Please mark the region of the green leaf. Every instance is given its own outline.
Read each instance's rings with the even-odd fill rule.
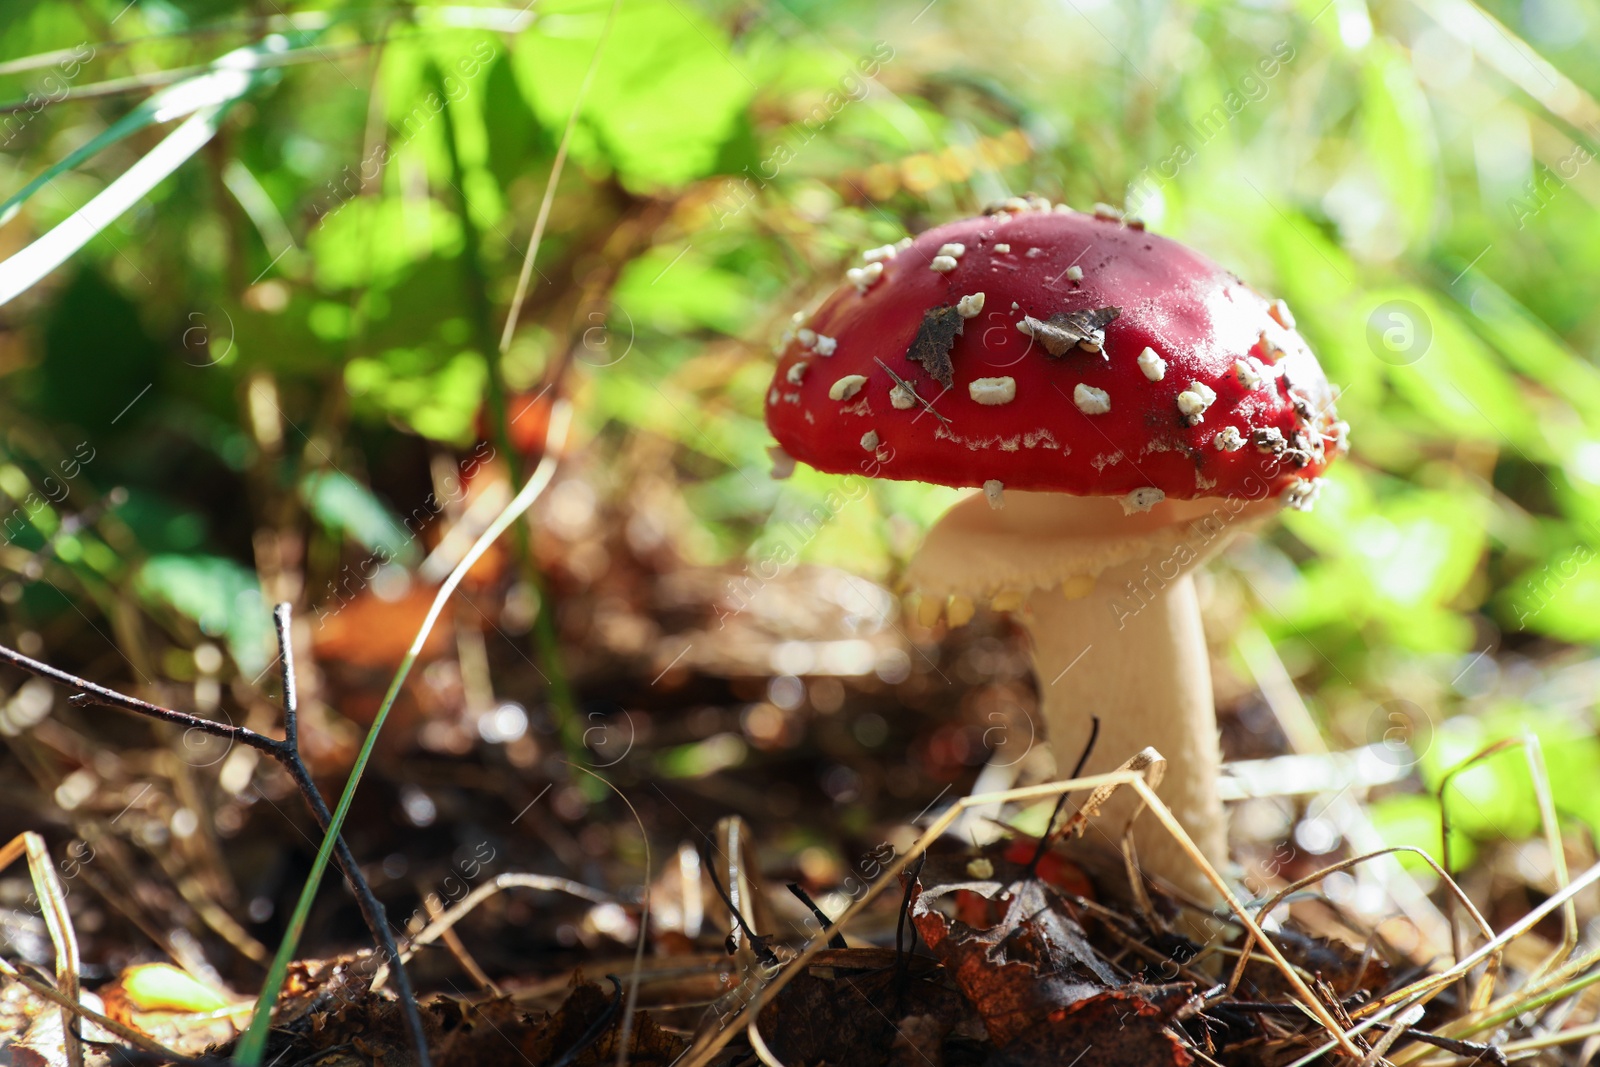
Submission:
[[[1435,792],[1446,773],[1477,752],[1497,741],[1534,734],[1543,751],[1557,813],[1576,813],[1586,818],[1600,813],[1600,808],[1589,799],[1600,772],[1600,745],[1588,724],[1565,711],[1520,704],[1504,704],[1476,715],[1454,717],[1441,725],[1418,767],[1427,789]],[[1520,746],[1493,755],[1452,777],[1446,796],[1454,829],[1484,841],[1528,839],[1540,831],[1540,816],[1526,755]]]
[[[347,199],[326,216],[308,238],[318,285],[329,290],[392,285],[410,268],[434,256],[451,257],[459,254],[462,246],[462,226],[457,216],[435,200],[388,197]]]
[[[745,327],[754,305],[745,277],[719,268],[690,248],[658,248],[626,265],[613,297],[616,307],[626,312],[636,326],[649,327],[661,332],[680,332],[702,327],[736,335]]]
[[[1517,381],[1474,333],[1462,324],[1451,308],[1426,291],[1408,286],[1370,291],[1366,300],[1375,311],[1370,328],[1381,333],[1385,323],[1397,323],[1407,331],[1405,344],[1416,348],[1391,353],[1386,375],[1391,389],[1431,423],[1434,436],[1450,439],[1464,438],[1503,442],[1540,459],[1546,450],[1536,421]]]
[[[1421,651],[1457,651],[1472,640],[1471,632],[1454,608],[1476,573],[1488,545],[1486,527],[1490,509],[1487,500],[1465,483],[1443,491],[1412,489],[1395,480],[1363,475],[1360,468],[1343,463],[1334,465],[1314,513],[1285,515],[1285,528],[1318,551],[1318,559],[1303,568],[1304,579],[1289,599],[1274,597],[1273,602],[1300,626],[1379,624],[1385,628],[1384,643]],[[1381,498],[1369,482],[1382,485]]]
[[[44,324],[44,357],[36,371],[38,412],[58,422],[115,431],[141,426],[154,408],[154,397],[146,394],[161,375],[165,356],[160,345],[147,334],[135,304],[91,265],[84,264],[60,290]]]
[[[195,621],[205,635],[223,638],[240,671],[247,677],[255,677],[271,663],[272,632],[269,615],[255,572],[225,557],[169,554],[153,556],[142,565],[135,582],[138,593]]]
[[[1379,513],[1362,518],[1351,539],[1351,554],[1360,560],[1371,581],[1372,591],[1401,611],[1429,604],[1442,604],[1455,596],[1473,573],[1485,547],[1484,510],[1479,499],[1464,494],[1417,492],[1392,502]]]
[[[187,973],[169,964],[154,963],[137,965],[126,970],[121,977],[121,987],[133,1007],[145,1012],[160,1011],[194,1013],[218,1011],[228,1006],[228,1001],[222,994],[197,980]]]
[[[1516,628],[1545,634],[1576,643],[1600,643],[1600,580],[1600,556],[1592,544],[1578,544],[1544,560],[1541,566],[1529,570],[1508,587],[1501,599],[1510,617],[1508,621]]]
[[[680,779],[702,778],[741,766],[748,756],[748,746],[738,734],[720,733],[704,740],[664,749],[657,753],[654,760],[657,773],[669,778]]]
[[[115,519],[131,531],[141,548],[152,554],[192,552],[206,541],[207,519],[201,512],[186,508],[160,495],[141,488],[129,488],[126,501],[116,509]]]
[[[1433,221],[1437,203],[1436,149],[1427,102],[1419,85],[1409,56],[1386,42],[1371,49],[1362,71],[1361,139],[1365,166],[1375,175],[1387,196],[1383,225],[1391,238],[1407,246],[1426,236]]]
[[[306,476],[301,483],[301,494],[312,514],[325,526],[352,539],[370,551],[383,553],[387,558],[404,566],[414,566],[420,556],[415,540],[370,489],[339,471],[314,471]]]
[[[600,64],[583,107],[581,137],[574,139],[573,157],[590,164],[604,159],[614,166],[625,183],[642,190],[661,185],[676,186],[711,172],[721,146],[730,136],[755,87],[740,68],[723,31],[687,5],[667,0],[632,0],[619,11],[612,40]],[[605,14],[545,14],[535,32],[522,36],[514,52],[519,83],[541,124],[550,129],[563,129],[600,35]]]
[[[1443,852],[1439,805],[1432,795],[1401,794],[1381,798],[1368,805],[1366,813],[1385,844],[1389,846],[1405,845],[1424,850],[1436,861],[1442,863]],[[1459,870],[1471,865],[1476,849],[1473,840],[1452,826],[1452,866]],[[1402,866],[1426,883],[1433,882],[1432,869],[1420,858],[1413,854],[1402,853],[1397,856]]]
[[[456,141],[454,149],[466,178],[467,205],[481,229],[497,224],[505,209],[501,185],[487,175],[492,144],[486,119],[487,97],[494,90],[490,72],[505,55],[504,39],[497,35],[458,32],[449,34],[431,34],[394,41],[385,51],[382,77],[391,131],[390,156],[406,154],[422,161],[429,176],[448,201],[454,194],[449,183],[459,183],[445,135],[453,127]]]
[[[354,407],[359,411],[374,412],[393,417],[424,437],[464,446],[473,438],[476,417],[488,379],[487,367],[481,355],[471,351],[463,351],[444,359],[426,350],[398,348],[385,351],[381,357],[353,359],[345,369],[345,386],[354,398]]]
[[[553,138],[539,122],[518,89],[513,58],[503,53],[491,65],[485,76],[484,91],[480,94],[484,125],[488,134],[487,167],[501,189],[507,188],[532,170],[536,158],[553,156],[556,146]]]
[[[1502,836],[1513,840],[1527,838],[1537,831],[1540,817],[1530,782],[1525,755],[1520,748],[1511,748],[1481,760],[1451,777],[1443,799],[1450,812],[1452,829],[1480,840],[1494,841]],[[1424,755],[1420,768],[1427,789],[1436,793],[1443,776],[1491,742],[1517,734],[1515,729],[1490,730],[1481,722],[1461,716],[1444,724],[1436,733],[1433,747]]]
[[[1600,370],[1577,354],[1543,322],[1538,319],[1508,293],[1488,279],[1475,274],[1466,288],[1470,293],[1470,325],[1495,348],[1509,365],[1543,385],[1557,400],[1562,401],[1593,430],[1600,430]]]

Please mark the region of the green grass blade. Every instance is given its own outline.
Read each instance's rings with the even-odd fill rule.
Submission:
[[[227,107],[209,107],[190,117],[141,160],[56,227],[0,264],[0,305],[5,304],[58,267],[147,194],[211,139]]]
[[[23,202],[62,173],[77,166],[113,144],[149,126],[189,116],[176,130],[71,216],[0,264],[0,305],[5,304],[53,271],[135,204],[210,141],[230,107],[259,86],[278,77],[277,71],[264,66],[261,59],[289,50],[292,41],[275,34],[256,44],[225,54],[211,70],[157,92],[101,134],[50,167],[0,206],[0,224],[14,216]]]
[[[374,719],[355,762],[259,994],[249,1027],[237,1044],[232,1061],[242,1067],[259,1067],[263,1058],[273,1010],[307,922],[309,912],[382,727],[442,609],[466,573],[503,532],[526,511],[550,483],[570,426],[571,410],[566,401],[557,401],[552,408],[543,457],[524,487],[477,540],[440,586],[427,616],[402,661]]]
[[[206,71],[156,92],[102,132],[48,168],[0,205],[0,225],[9,221],[27,199],[62,173],[76,168],[105,149],[150,126],[163,123],[208,109],[224,107],[236,101],[276,74],[260,63],[260,58],[289,50],[290,43],[286,37],[274,35],[254,45],[227,53]]]

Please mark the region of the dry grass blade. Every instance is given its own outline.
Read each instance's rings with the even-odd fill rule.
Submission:
[[[1455,777],[1490,757],[1523,744],[1522,738],[1506,738],[1486,746],[1448,770],[1440,780],[1436,795],[1440,814],[1441,848],[1442,865],[1447,873],[1454,869],[1451,845],[1451,826],[1448,806],[1445,801],[1446,791]],[[1463,975],[1459,1003],[1475,1009],[1480,1008],[1479,997],[1485,1004],[1492,993],[1493,983],[1499,969],[1500,959],[1497,954],[1491,957],[1483,978],[1469,1001]],[[1459,924],[1455,921],[1453,897],[1449,915],[1453,958],[1459,961],[1464,949]]]
[[[1446,789],[1458,774],[1497,754],[1520,747],[1527,763],[1558,890],[1569,885],[1570,877],[1541,746],[1535,734],[1527,733],[1520,737],[1503,739],[1485,747],[1450,769],[1441,779],[1437,794],[1439,803],[1444,866],[1447,872],[1452,869],[1449,811],[1445,801]],[[1530,979],[1535,980],[1560,966],[1577,946],[1579,937],[1576,903],[1569,898],[1562,908],[1563,938],[1556,950],[1531,974]],[[1483,1012],[1491,1000],[1501,961],[1497,954],[1490,958],[1484,974],[1469,998],[1460,999],[1467,1013]],[[1453,955],[1458,959],[1463,955],[1460,934],[1452,918]]]
[[[1398,1005],[1417,1001],[1458,980],[1474,967],[1502,949],[1509,942],[1533,929],[1543,919],[1559,909],[1579,893],[1600,881],[1600,862],[1587,869],[1560,892],[1551,896],[1477,950],[1458,961],[1448,970],[1422,978],[1373,1002],[1353,1014],[1361,1015],[1380,1012]]]
[[[60,991],[46,983],[16,970],[0,957],[0,976],[14,980],[36,995],[57,1005],[62,1009],[66,1026],[65,1032],[70,1035],[76,1033],[70,1022],[73,1016],[88,1019],[107,1031],[116,1035],[134,1047],[143,1049],[160,1058],[162,1062],[185,1062],[184,1057],[166,1048],[138,1030],[72,1000]]]
[[[1251,626],[1240,635],[1236,647],[1295,753],[1329,753],[1329,748],[1296,685],[1272,643],[1258,627]],[[1413,926],[1425,944],[1420,953],[1423,959],[1445,947],[1451,925],[1425,891],[1397,861],[1389,860],[1378,864],[1375,872],[1366,867],[1356,868],[1357,881],[1370,874]],[[1328,805],[1325,814],[1334,820],[1355,851],[1371,853],[1383,848],[1386,843],[1356,798],[1340,792]]]
[[[622,0],[613,0],[594,52],[578,89],[563,132],[540,205],[527,252],[524,257],[499,343],[499,351],[503,354],[508,351],[515,334],[523,302],[526,297],[535,263],[555,197],[558,183],[586,97],[613,29]]]
[[[755,963],[755,951],[752,942],[762,927],[762,918],[758,913],[758,889],[749,861],[752,857],[748,826],[740,816],[734,815],[719,819],[713,834],[723,866],[722,878],[725,883],[728,906],[736,915],[730,937],[743,963]]]
[[[1493,1002],[1483,1011],[1451,1021],[1438,1029],[1439,1035],[1457,1038],[1465,1038],[1494,1029],[1522,1015],[1559,1002],[1577,994],[1600,981],[1600,949],[1568,963],[1557,971]]]
[[[638,934],[626,998],[623,1008],[617,1044],[616,1067],[625,1067],[631,1044],[631,1033],[637,1006],[643,966],[645,944],[649,936],[651,909],[651,887],[654,876],[650,837],[645,824],[631,800],[613,783],[593,770],[574,764],[573,768],[598,780],[611,790],[627,806],[640,833],[645,865]]]
[[[1222,896],[1254,941],[1259,943],[1318,1022],[1334,1036],[1334,1044],[1348,1055],[1359,1059],[1361,1052],[1350,1040],[1335,1017],[1304,981],[1297,970],[1267,937],[1226,882],[1199,850],[1169,809],[1139,777],[1131,783],[1144,798],[1151,811],[1175,838],[1197,866]]]
[[[1142,801],[1133,808],[1121,835],[1120,843],[1130,887],[1135,905],[1151,928],[1165,934],[1171,933],[1169,925],[1162,919],[1150,900],[1137,858],[1133,836],[1133,826],[1145,807]],[[1156,749],[1147,747],[1134,755],[1118,769],[1143,771],[1146,781],[1152,790],[1159,786],[1166,769],[1166,761]],[[1073,824],[1094,805],[1096,810],[1105,799],[1095,800],[1102,791],[1098,790],[1074,816]],[[1113,786],[1104,789],[1107,796],[1117,788]]]
[[[461,967],[482,991],[486,991],[492,996],[498,998],[504,995],[503,990],[493,981],[471,953],[452,928],[447,928],[439,935],[445,946]],[[440,902],[436,897],[424,896],[423,905],[427,911],[430,921],[437,921],[441,916]]]
[[[1600,1023],[1593,1023],[1546,1035],[1505,1044],[1502,1049],[1508,1056],[1520,1053],[1533,1052],[1557,1047],[1600,1035]]]
[[[1292,988],[1303,998],[1308,1011],[1334,1036],[1333,1044],[1356,1059],[1363,1053],[1351,1043],[1326,1007],[1317,999],[1296,970],[1256,925],[1218,873],[1206,861],[1168,809],[1136,771],[1117,771],[996,793],[961,797],[936,819],[905,854],[898,856],[855,902],[838,917],[833,928],[842,931],[967,810],[978,806],[1034,801],[1080,790],[1128,784],[1137,790],[1146,804],[1219,890],[1247,929],[1251,929]],[[750,1000],[744,1009],[713,1034],[697,1040],[680,1061],[681,1067],[705,1067],[827,944],[826,936],[814,938]]]
[[[1467,1028],[1466,1033],[1474,1033],[1497,1026],[1520,1014],[1558,1002],[1584,990],[1600,981],[1600,954],[1599,949],[1569,964],[1558,972],[1535,983],[1531,983],[1493,1003],[1481,1015],[1458,1021]]]
[[[409,961],[416,951],[430,944],[451,929],[486,900],[507,889],[522,888],[552,892],[561,892],[596,903],[608,903],[614,900],[611,895],[569,879],[531,874],[506,873],[497,876],[490,881],[478,887],[427,925],[400,954],[402,962]],[[379,971],[372,984],[373,989],[380,989],[388,977],[388,970],[386,966]]]
[[[1550,854],[1553,874],[1558,888],[1564,888],[1571,880],[1554,803],[1553,795],[1541,745],[1536,735],[1530,732],[1524,735],[1524,750],[1539,810],[1547,848]],[[1569,900],[1562,910],[1563,939],[1556,951],[1533,972],[1532,978],[1537,979],[1563,964],[1577,948],[1580,936],[1576,902]]]
[[[1406,1029],[1423,1019],[1424,1010],[1421,1005],[1414,1005],[1400,1014],[1384,1035],[1375,1042],[1366,1057],[1362,1059],[1360,1067],[1375,1067],[1384,1062],[1384,1057],[1388,1050],[1405,1034]]]
[[[1325,1055],[1336,1047],[1337,1042],[1328,1040],[1300,1058],[1287,1065],[1287,1067],[1306,1067],[1321,1060]],[[1368,1020],[1354,1027],[1345,1034],[1346,1039],[1357,1036],[1370,1029],[1379,1026],[1383,1019],[1399,1011],[1399,1007],[1394,1007],[1385,1012],[1383,1017]]]
[[[17,835],[0,850],[0,869],[7,867],[24,855],[56,957],[56,975],[63,1000],[62,1009],[63,1038],[67,1062],[72,1067],[83,1067],[83,1050],[72,1016],[79,1003],[79,955],[75,932],[63,892],[43,838],[32,831]]]
[[[1063,827],[1062,837],[1082,835],[1089,821],[1098,815],[1103,806],[1123,783],[1116,782],[1095,789]],[[1148,779],[1152,788],[1158,787],[1165,772],[1166,762],[1157,750],[1147,747],[1134,755],[1118,767],[1118,771],[1137,772]],[[1136,818],[1141,809],[1136,808],[1132,818]]]
[[[1453,895],[1463,903],[1487,940],[1494,937],[1493,929],[1460,887],[1429,854],[1413,846],[1394,846],[1379,851],[1345,859],[1302,878],[1285,887],[1264,903],[1257,911],[1258,919],[1265,918],[1290,895],[1333,874],[1379,857],[1404,852],[1417,854],[1441,877],[1451,890]],[[1228,991],[1231,996],[1238,987],[1255,940],[1252,935],[1248,935],[1239,961],[1228,984]]]

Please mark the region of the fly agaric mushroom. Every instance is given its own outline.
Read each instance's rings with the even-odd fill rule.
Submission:
[[[1102,731],[1085,771],[1111,770],[1148,745],[1169,761],[1158,792],[1210,860],[1226,861],[1226,831],[1216,784],[1219,756],[1208,656],[1192,573],[1233,535],[1283,507],[1310,508],[1326,465],[1345,445],[1345,427],[1332,412],[1333,393],[1283,302],[1269,300],[1205,257],[1110,211],[1088,214],[1019,197],[981,216],[940,226],[911,241],[879,249],[784,342],[765,409],[780,473],[798,459],[820,470],[982,488],[938,520],[907,571],[907,584],[920,592],[923,621],[966,622],[978,601],[1016,613],[1030,634],[1043,718],[1060,763],[1070,763],[1099,717]],[[1158,824],[1138,819],[1133,834],[1142,867],[1204,900],[1216,899],[1211,885]],[[1128,796],[1105,808],[1113,836],[1133,807]]]

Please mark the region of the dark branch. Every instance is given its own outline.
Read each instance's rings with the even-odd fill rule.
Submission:
[[[727,948],[730,955],[736,951],[737,938],[736,933],[742,930],[758,959],[765,965],[772,966],[779,962],[769,943],[771,935],[758,935],[748,924],[739,910],[734,904],[728,891],[717,876],[713,856],[708,852],[704,852],[702,861],[703,867],[717,894],[728,910],[732,919],[733,927],[727,939]]]
[[[384,955],[393,975],[397,994],[420,1066],[430,1067],[430,1058],[420,1011],[386,916],[386,911],[371,889],[342,834],[335,839],[335,855],[368,926]],[[276,605],[273,615],[278,640],[285,715],[285,739],[281,746],[280,762],[295,781],[323,832],[331,825],[331,813],[305,766],[298,749],[298,699],[294,668],[291,608],[287,602]]]
[[[151,703],[95,684],[0,645],[0,661],[77,691],[68,701],[75,707],[103,706],[121,709],[251,747],[272,757],[292,778],[324,834],[331,823],[331,813],[303,761],[298,748],[298,699],[294,673],[290,606],[286,603],[277,605],[273,614],[278,639],[285,710],[285,738],[279,741],[246,728],[218,722]],[[369,928],[392,971],[398,996],[421,1067],[430,1063],[420,1011],[382,905],[369,886],[342,835],[335,840],[335,856]]]
[[[283,746],[298,759],[298,700],[292,634],[291,606],[285,601],[275,606],[273,613],[274,623],[279,649],[284,708],[284,733]]]
[[[1057,821],[1062,813],[1070,793],[1062,793],[1055,804],[1044,832],[1040,837],[1037,848],[1026,869],[1024,878],[1031,880],[1035,877],[1038,867],[1049,848],[1055,829]],[[1100,730],[1100,720],[1098,716],[1091,716],[1091,734],[1072,772],[1068,777],[1069,780],[1079,777],[1096,744]]]
[[[245,728],[217,722],[163,707],[105,688],[0,645],[0,659],[26,672],[78,691],[68,699],[74,707],[101,706],[115,707],[247,745],[281,760],[283,748],[282,743]]]
[[[848,949],[848,945],[843,935],[834,928],[833,923],[798,882],[789,882],[786,887],[812,914],[820,924],[821,931],[830,935],[828,944],[831,949]]]

